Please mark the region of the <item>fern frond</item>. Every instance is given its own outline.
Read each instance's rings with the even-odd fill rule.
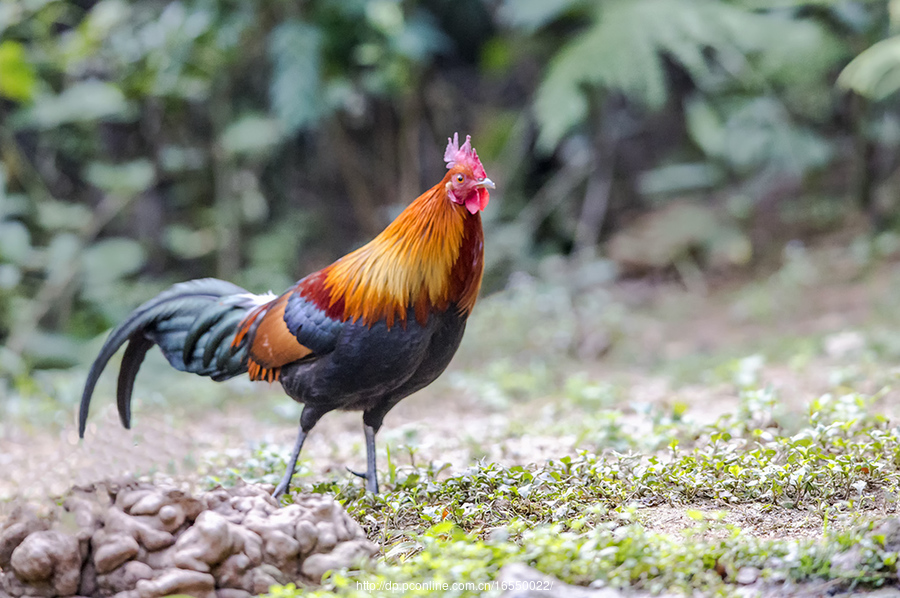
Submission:
[[[875,101],[882,100],[900,90],[900,36],[894,36],[879,42],[862,52],[844,68],[837,81],[838,85]]]
[[[697,86],[703,89],[720,85],[723,78],[739,81],[745,87],[765,87],[772,84],[816,79],[843,52],[838,43],[815,21],[791,18],[779,13],[755,13],[731,4],[708,0],[611,0],[598,4],[593,24],[562,49],[553,60],[537,93],[534,108],[541,131],[538,145],[551,150],[570,129],[584,121],[587,115],[586,88],[617,91],[652,110],[660,109],[666,101],[668,92],[663,59],[667,56],[685,70]]]

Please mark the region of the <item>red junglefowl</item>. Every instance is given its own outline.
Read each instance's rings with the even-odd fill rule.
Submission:
[[[102,370],[118,348],[127,343],[118,378],[117,403],[121,424],[130,428],[132,393],[136,375],[148,350],[156,343],[174,368],[222,381],[248,372],[252,381],[280,382],[289,397],[303,404],[298,434],[285,475],[273,494],[278,497],[288,490],[305,437],[325,413],[337,409],[363,411],[367,458],[366,489],[377,494],[375,436],[389,410],[404,398],[430,384],[444,371],[457,349],[480,287],[483,268],[483,234],[480,215],[495,184],[488,178],[468,136],[460,148],[456,134],[445,150],[448,171],[440,182],[417,198],[380,234],[368,244],[302,279],[281,295],[254,295],[231,283],[211,278],[180,282],[138,308],[110,334],[89,372],[80,406],[79,433],[83,438],[92,394]]]

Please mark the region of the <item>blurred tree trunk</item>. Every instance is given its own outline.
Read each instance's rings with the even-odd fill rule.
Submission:
[[[418,196],[422,191],[420,182],[422,170],[420,151],[420,138],[422,118],[421,99],[418,93],[414,91],[407,94],[403,99],[399,122],[399,142],[397,146],[398,160],[399,184],[397,185],[399,192],[398,201],[405,203]]]
[[[373,186],[376,182],[376,173],[372,172],[373,168],[364,166],[355,148],[357,144],[350,140],[342,125],[336,119],[332,119],[330,125],[334,142],[337,147],[337,154],[342,177],[347,187],[349,197],[355,218],[364,236],[369,237],[376,235],[382,228],[383,224],[378,213]]]
[[[157,179],[156,184],[141,195],[134,203],[132,211],[136,237],[147,252],[147,262],[144,266],[145,270],[158,275],[165,271],[166,257],[164,246],[166,195],[169,183],[161,179],[165,171],[160,159],[160,151],[167,143],[164,121],[164,105],[158,98],[148,98],[144,105],[139,125],[139,131],[147,157],[152,161]]]
[[[218,277],[231,280],[240,268],[241,250],[241,213],[238,199],[235,194],[234,171],[231,157],[226,155],[220,143],[222,133],[231,121],[231,81],[224,76],[210,97],[210,115],[212,124],[213,146],[212,157],[213,165],[212,172],[214,180],[214,213],[218,244],[216,259],[216,269]]]
[[[853,135],[854,142],[853,167],[854,174],[853,191],[859,208],[868,218],[872,228],[877,229],[882,226],[881,217],[873,200],[874,194],[875,164],[874,166],[875,147],[868,130],[870,123],[870,101],[857,94],[853,94],[851,108],[854,128]]]
[[[608,209],[614,175],[615,155],[617,141],[615,127],[608,125],[606,118],[614,117],[614,111],[604,109],[602,101],[596,103],[595,113],[596,133],[594,137],[592,152],[592,169],[588,175],[581,210],[574,233],[574,248],[576,254],[586,256],[593,252],[598,242]]]

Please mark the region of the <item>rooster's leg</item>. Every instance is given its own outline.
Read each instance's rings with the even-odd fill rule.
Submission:
[[[314,426],[323,413],[314,411],[307,406],[303,410],[301,414],[299,430],[291,455],[287,470],[283,478],[273,493],[273,497],[277,499],[288,491],[302,447],[308,433]]]
[[[379,489],[376,466],[376,454],[375,435],[378,429],[368,424],[364,424],[364,429],[366,441],[367,461],[367,469],[366,473],[358,472],[348,468],[349,472],[357,476],[366,480],[366,490],[378,495]]]
[[[376,465],[376,456],[375,437],[376,431],[371,425],[365,425],[364,428],[366,441],[367,459],[366,486],[366,490],[374,494],[379,493]]]
[[[367,463],[367,470],[364,475],[359,473],[352,472],[366,480],[366,490],[378,495],[379,489],[376,466],[376,453],[375,436],[382,424],[384,416],[396,402],[391,402],[387,400],[381,401],[373,408],[364,412],[363,417],[364,429],[366,441]]]
[[[283,478],[273,493],[273,497],[277,499],[285,493],[289,488],[292,477],[294,473],[301,449],[308,433],[301,427],[298,433],[287,470]]]
[[[364,427],[366,434],[366,476],[366,490],[374,494],[378,494],[378,473],[375,469],[375,428],[366,423]]]

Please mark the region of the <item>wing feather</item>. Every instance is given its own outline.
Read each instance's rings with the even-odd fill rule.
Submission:
[[[284,321],[290,333],[294,335],[300,343],[308,347],[315,353],[320,355],[333,351],[336,345],[338,337],[344,326],[343,322],[330,316],[322,309],[304,295],[299,289],[289,294],[284,312]]]
[[[312,349],[302,344],[288,328],[284,315],[290,293],[286,293],[271,303],[265,310],[252,313],[242,325],[242,329],[247,329],[252,338],[249,350],[249,362],[248,367],[251,379],[274,381],[278,379],[281,366],[304,358],[313,353]]]

